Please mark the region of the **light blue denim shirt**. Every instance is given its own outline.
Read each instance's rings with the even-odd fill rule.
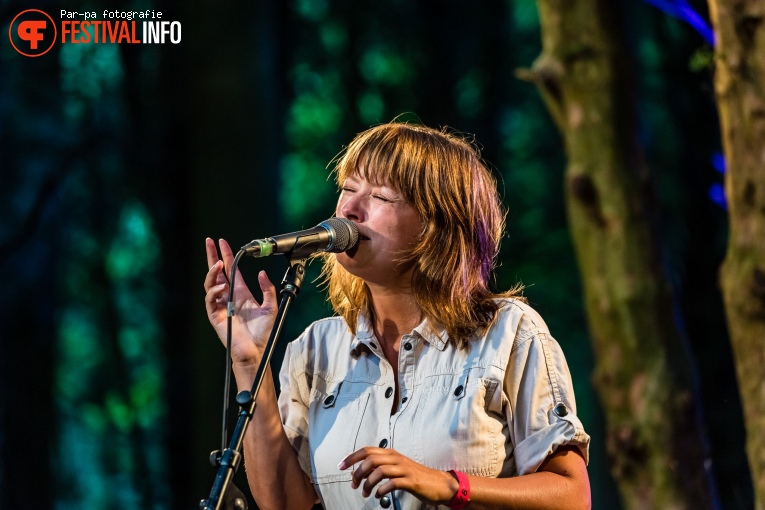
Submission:
[[[504,300],[494,324],[485,334],[470,341],[468,349],[456,349],[444,330],[430,328],[426,320],[401,339],[398,373],[399,401],[394,407],[394,373],[378,345],[367,317],[360,317],[355,337],[340,316],[314,322],[302,335],[288,345],[280,376],[279,408],[286,433],[298,454],[301,465],[312,481],[326,509],[333,510],[381,508],[378,498],[362,498],[360,489],[351,489],[351,469],[340,471],[337,464],[350,453],[364,446],[390,447],[420,463],[439,470],[457,469],[467,474],[488,477],[511,477],[535,472],[548,455],[561,445],[576,444],[587,461],[589,438],[578,418],[570,374],[563,353],[539,315],[529,306],[515,299]],[[393,492],[393,508],[410,509],[433,509],[402,490]]]

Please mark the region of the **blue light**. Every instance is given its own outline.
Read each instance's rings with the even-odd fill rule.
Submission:
[[[725,158],[722,152],[715,152],[712,157],[712,164],[715,169],[720,173],[724,174],[726,169],[726,163]]]
[[[710,25],[684,0],[643,0],[646,2],[660,9],[671,16],[675,17],[689,24],[712,46],[714,46],[714,33]]]
[[[709,196],[713,202],[714,202],[724,209],[728,210],[727,209],[727,203],[725,195],[725,191],[723,185],[717,183],[710,185],[709,192]]]

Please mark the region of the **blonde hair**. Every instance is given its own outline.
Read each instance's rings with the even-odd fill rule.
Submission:
[[[390,185],[397,189],[416,210],[422,222],[422,228],[416,243],[401,262],[413,264],[412,288],[418,305],[431,324],[442,326],[459,348],[464,348],[473,335],[483,332],[493,321],[499,306],[496,299],[502,297],[519,297],[521,285],[503,293],[495,293],[490,288],[490,281],[505,224],[505,213],[498,195],[494,178],[482,161],[478,149],[454,134],[425,127],[394,122],[374,127],[358,135],[336,159],[336,181],[340,187],[349,176],[356,174],[373,183]],[[374,314],[368,289],[364,281],[348,272],[337,262],[334,254],[325,254],[322,274],[328,289],[328,299],[336,313],[343,317],[354,334],[359,313]]]

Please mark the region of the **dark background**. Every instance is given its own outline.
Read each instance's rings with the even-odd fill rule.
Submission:
[[[40,58],[21,57],[6,40],[0,43],[0,503],[2,508],[192,508],[209,493],[214,473],[206,458],[219,445],[224,352],[205,318],[202,285],[205,272],[204,237],[227,238],[235,248],[254,238],[310,227],[333,213],[335,190],[326,165],[356,134],[370,126],[396,118],[455,129],[475,137],[496,174],[509,214],[496,287],[524,283],[530,303],[541,312],[566,354],[575,383],[580,417],[593,438],[590,466],[594,508],[620,508],[603,445],[602,416],[590,382],[592,356],[582,307],[581,288],[565,219],[563,196],[564,147],[533,85],[516,79],[515,70],[531,66],[541,48],[536,6],[528,0],[449,2],[291,0],[287,2],[81,2],[0,2],[3,35],[15,15],[27,8],[43,9],[59,22],[59,9],[101,12],[106,9],[163,11],[163,20],[183,22],[180,45],[59,44]],[[717,280],[727,235],[719,135],[712,87],[711,48],[690,26],[648,3],[621,0],[621,32],[630,50],[631,86],[640,141],[655,181],[655,216],[666,272],[673,286],[676,322],[686,341],[704,415],[720,508],[745,509],[753,506],[740,409]],[[331,313],[310,277],[289,316],[284,341],[297,335],[310,321]],[[279,282],[287,263],[276,258],[241,263],[249,282],[261,267]],[[704,18],[705,3],[691,2]]]

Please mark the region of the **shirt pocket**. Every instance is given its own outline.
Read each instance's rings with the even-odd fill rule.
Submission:
[[[353,393],[342,389],[342,382],[328,384],[324,392],[313,388],[309,406],[309,437],[314,481],[319,484],[351,480],[351,468],[341,472],[337,466],[341,460],[356,449],[356,442],[369,397],[369,393]]]
[[[503,423],[496,414],[489,412],[489,404],[500,383],[496,380],[477,377],[468,377],[469,371],[462,374],[441,375],[432,377],[424,385],[415,416],[415,429],[420,439],[416,443],[418,461],[432,468],[442,470],[456,469],[472,475],[495,476],[500,472],[505,449],[504,444]]]

